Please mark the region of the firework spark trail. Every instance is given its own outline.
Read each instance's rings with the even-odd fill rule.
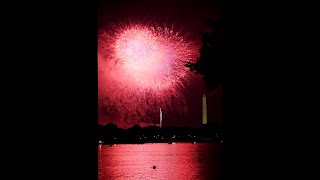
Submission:
[[[175,114],[178,116],[186,116],[186,105],[185,98],[192,74],[184,65],[184,61],[194,61],[198,54],[198,49],[192,41],[188,41],[186,36],[182,36],[172,28],[163,27],[152,24],[139,24],[129,23],[127,24],[121,24],[108,31],[104,31],[99,37],[98,63],[99,75],[99,98],[102,98],[103,103],[102,107],[109,116],[115,119],[137,123],[142,121],[149,122],[156,120],[158,110],[161,106],[165,114]]]

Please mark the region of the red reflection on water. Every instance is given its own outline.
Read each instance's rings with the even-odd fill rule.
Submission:
[[[181,179],[185,180],[204,179],[214,179],[220,173],[219,168],[221,161],[220,145],[210,144],[196,144],[186,143],[168,144],[162,143],[164,144],[153,144],[131,145],[119,145],[110,147],[105,145],[101,147],[98,153],[99,162],[98,166],[99,180],[114,179]],[[156,169],[151,168],[155,165]]]

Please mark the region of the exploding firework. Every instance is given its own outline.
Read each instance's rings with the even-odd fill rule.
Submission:
[[[107,31],[103,31],[99,36],[98,65],[99,73],[99,101],[102,109],[109,118],[122,122],[135,123],[145,122],[150,123],[157,121],[159,108],[163,109],[165,115],[170,115],[171,118],[179,118],[186,117],[188,113],[188,108],[185,100],[188,93],[188,87],[190,83],[190,79],[194,76],[184,65],[186,61],[194,61],[198,54],[198,49],[194,42],[189,40],[186,35],[182,35],[172,27],[163,26],[159,26],[155,24],[129,23],[115,26]]]

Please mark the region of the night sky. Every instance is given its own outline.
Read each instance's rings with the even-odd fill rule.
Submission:
[[[208,18],[218,20],[221,16],[221,6],[218,0],[174,0],[156,0],[152,1],[148,0],[137,0],[133,1],[129,0],[106,0],[100,2],[98,6],[98,27],[100,32],[103,29],[107,29],[112,24],[135,19],[156,22],[160,24],[174,24],[175,26],[183,28],[183,32],[190,33],[190,37],[200,45],[200,36],[199,32],[206,29],[205,22]],[[163,125],[184,126],[190,126],[195,127],[201,125],[202,109],[202,95],[204,91],[204,84],[200,77],[197,82],[192,82],[189,88],[191,92],[186,100],[188,105],[191,117],[187,120],[179,118],[166,117],[164,112],[163,121]],[[214,122],[221,123],[222,119],[221,104],[221,88],[217,88],[216,90],[207,94],[208,122]],[[129,127],[135,124],[130,122],[125,124],[108,117],[108,115],[102,110],[101,101],[99,101],[99,119],[98,123],[103,124],[110,122],[114,122],[120,127]],[[146,122],[139,124],[143,126],[152,124]]]

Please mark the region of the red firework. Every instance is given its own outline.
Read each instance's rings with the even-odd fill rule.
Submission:
[[[195,60],[198,54],[198,49],[193,41],[187,40],[187,36],[181,35],[172,28],[158,26],[154,24],[138,24],[131,23],[119,25],[108,31],[104,31],[99,37],[98,65],[99,71],[99,98],[101,99],[102,107],[107,116],[115,120],[122,120],[129,123],[152,122],[156,120],[157,114],[160,107],[168,114],[176,114],[177,116],[186,115],[187,106],[185,101],[187,90],[192,73],[184,66],[184,62]]]

